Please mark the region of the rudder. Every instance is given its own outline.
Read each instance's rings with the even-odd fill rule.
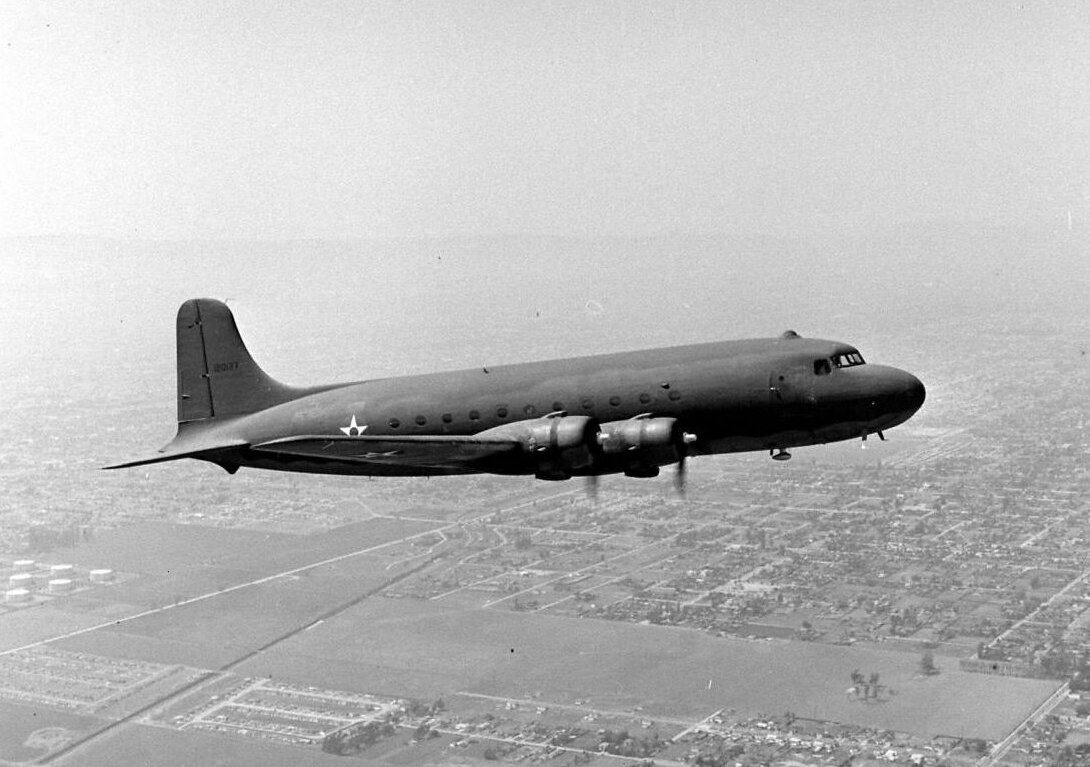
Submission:
[[[308,393],[306,389],[297,389],[280,383],[269,376],[256,364],[243,343],[231,311],[224,303],[213,299],[190,299],[180,306],[177,319],[178,422],[183,423],[247,414],[286,402]]]

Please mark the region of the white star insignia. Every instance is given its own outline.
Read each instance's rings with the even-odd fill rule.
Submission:
[[[356,416],[353,414],[350,424],[345,427],[341,427],[340,430],[347,436],[360,436],[368,427],[366,424],[362,426],[357,424]]]

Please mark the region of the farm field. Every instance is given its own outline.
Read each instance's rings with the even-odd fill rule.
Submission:
[[[719,638],[689,630],[487,610],[451,610],[433,603],[374,598],[240,665],[238,674],[304,680],[322,686],[428,699],[460,691],[523,698],[534,692],[542,702],[570,703],[583,699],[587,706],[619,710],[641,705],[648,716],[701,718],[719,709],[733,709],[741,715],[778,715],[790,710],[799,716],[931,736],[1001,738],[1058,687],[1057,682],[966,673],[948,667],[934,677],[919,676],[919,658],[908,653],[778,640],[750,640]],[[845,695],[853,669],[877,673],[892,692],[867,702]]]

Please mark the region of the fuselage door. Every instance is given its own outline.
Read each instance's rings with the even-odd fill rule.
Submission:
[[[813,404],[813,389],[812,372],[797,365],[784,364],[776,367],[770,372],[768,389],[770,406],[774,409],[787,416],[798,414],[808,409],[808,405]]]

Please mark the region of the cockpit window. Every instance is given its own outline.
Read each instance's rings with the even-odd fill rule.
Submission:
[[[830,359],[822,358],[814,361],[814,371],[815,375],[828,375],[831,371],[831,364]]]
[[[832,361],[835,366],[839,368],[866,364],[859,352],[850,352],[852,353],[839,354],[833,357]]]

